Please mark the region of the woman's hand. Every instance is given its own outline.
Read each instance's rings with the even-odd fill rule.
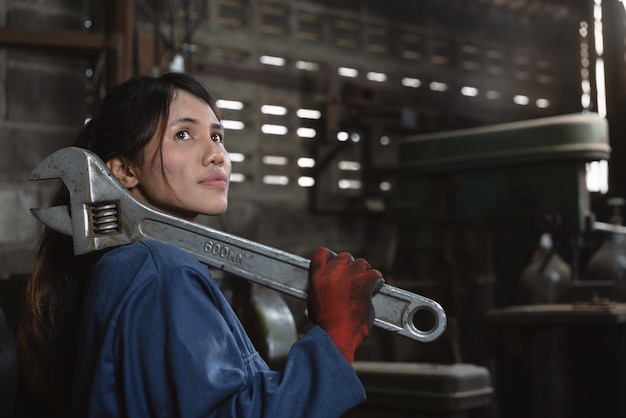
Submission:
[[[308,312],[312,321],[326,331],[349,363],[353,363],[356,349],[364,339],[368,337],[375,315],[371,299],[385,283],[380,271],[371,268],[370,264],[363,258],[354,259],[350,253],[344,252],[336,254],[324,247],[317,249],[311,262],[310,275],[310,287],[308,303]]]

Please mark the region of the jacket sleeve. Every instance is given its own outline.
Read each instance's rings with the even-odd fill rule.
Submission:
[[[239,321],[215,284],[206,272],[194,269],[178,267],[158,272],[157,276],[138,287],[129,295],[120,313],[113,344],[116,373],[123,383],[123,403],[129,417],[162,416],[201,417],[318,417],[323,418],[338,417],[364,399],[364,390],[351,366],[346,362],[325,332],[319,328],[315,328],[293,345],[283,371],[271,371],[254,348]]]

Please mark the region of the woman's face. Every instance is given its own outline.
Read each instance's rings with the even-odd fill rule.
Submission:
[[[178,217],[192,221],[200,214],[217,215],[224,213],[228,204],[228,193],[231,164],[228,154],[224,146],[224,134],[222,125],[215,113],[207,103],[184,90],[177,90],[171,103],[163,141],[158,140],[158,132],[145,148],[144,167],[137,170],[138,185],[130,190],[141,201],[157,209]],[[158,152],[162,142],[162,165]]]

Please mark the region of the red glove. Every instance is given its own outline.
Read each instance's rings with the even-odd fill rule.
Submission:
[[[349,363],[353,363],[356,349],[364,339],[368,337],[375,315],[371,299],[385,283],[381,273],[377,269],[372,269],[369,263],[365,259],[359,258],[355,260],[349,253],[343,252],[337,255],[326,248],[319,248],[314,255],[311,262],[310,275],[310,288],[308,302],[308,312],[311,320],[326,331]]]

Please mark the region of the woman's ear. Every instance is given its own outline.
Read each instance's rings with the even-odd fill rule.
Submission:
[[[136,174],[137,174],[135,169],[124,161],[121,157],[113,157],[106,162],[107,166],[116,178],[120,181],[122,185],[128,189],[131,189],[137,186],[139,182],[139,179]]]

